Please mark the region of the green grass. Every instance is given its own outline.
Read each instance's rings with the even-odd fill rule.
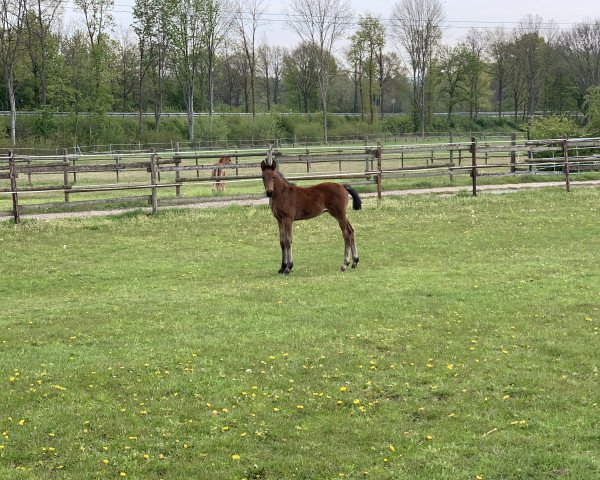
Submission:
[[[289,278],[276,275],[280,257],[276,223],[266,207],[161,212],[155,218],[137,213],[121,217],[50,222],[0,223],[1,268],[0,281],[0,479],[114,479],[185,479],[286,478],[463,479],[592,479],[600,477],[598,346],[600,338],[599,189],[577,189],[569,195],[558,188],[540,191],[478,196],[425,196],[365,201],[362,211],[350,213],[361,259],[358,269],[341,274],[342,238],[334,221],[326,216],[295,224],[295,268]]]

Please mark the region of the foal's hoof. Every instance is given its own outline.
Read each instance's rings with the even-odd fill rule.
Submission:
[[[354,269],[355,268],[356,268],[359,261],[359,260],[358,256],[353,262],[351,267]]]
[[[346,271],[347,267],[346,265],[342,265],[341,267],[341,271],[344,272]]]

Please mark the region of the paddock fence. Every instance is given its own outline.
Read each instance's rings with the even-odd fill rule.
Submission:
[[[45,211],[65,211],[104,208],[149,206],[154,214],[162,206],[235,199],[258,198],[263,196],[259,163],[266,158],[274,158],[289,181],[306,182],[337,180],[375,190],[380,198],[383,188],[402,188],[402,180],[418,177],[447,177],[450,182],[460,178],[471,178],[468,182],[462,181],[476,196],[478,178],[524,175],[552,175],[564,178],[565,188],[569,191],[572,176],[588,172],[600,172],[600,138],[570,138],[538,140],[522,140],[513,135],[509,140],[481,140],[473,137],[468,141],[437,143],[351,145],[290,147],[274,146],[267,148],[180,151],[177,145],[168,150],[126,153],[85,154],[64,152],[58,155],[27,155],[10,151],[0,154],[0,216],[12,217],[17,224],[23,214]],[[224,182],[229,195],[214,192],[215,182]],[[231,157],[231,164],[217,164],[217,160],[223,156]]]

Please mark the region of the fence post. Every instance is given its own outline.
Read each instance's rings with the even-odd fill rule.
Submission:
[[[177,170],[176,169],[175,174],[175,181],[177,184],[175,188],[176,192],[176,196],[179,197],[181,196],[180,172],[181,171]],[[180,166],[182,160],[180,156],[179,155],[179,142],[177,142],[175,146],[175,157],[174,155],[175,166],[178,167]]]
[[[470,147],[472,159],[472,169],[471,173],[472,181],[472,192],[473,196],[477,196],[477,163],[476,159],[477,153],[477,142],[475,137],[471,137],[471,147]]]
[[[449,166],[450,164],[449,173],[449,178],[450,182],[453,182],[453,171],[451,167],[454,166],[454,157],[453,132],[449,132]]]
[[[510,172],[515,174],[516,170],[516,133],[512,132],[514,133],[511,133],[511,141],[510,162]]]
[[[64,200],[67,204],[70,200],[70,196],[68,191],[69,187],[69,183],[68,168],[69,164],[67,155],[67,151],[65,148],[63,151],[63,180],[64,196]]]
[[[20,215],[18,202],[17,183],[17,179],[18,175],[16,169],[15,162],[15,158],[14,149],[9,152],[8,164],[9,162],[9,167],[10,185],[12,194],[13,212],[13,216],[15,224],[20,224]]]
[[[565,135],[562,142],[562,146],[564,159],[564,168],[566,187],[566,191],[569,192],[570,190],[570,170],[568,150],[568,137]]]
[[[119,183],[120,179],[120,171],[118,167],[119,161],[120,160],[119,155],[115,155],[115,162],[116,182]]]
[[[158,204],[157,201],[157,155],[154,153],[152,153],[150,159],[151,187],[152,185],[151,194],[151,203],[152,213],[155,214],[157,213]]]
[[[377,191],[378,199],[381,200],[382,196],[382,145],[378,140],[376,152],[377,168]]]
[[[310,173],[311,164],[310,159],[309,151],[307,147],[306,152],[306,159],[307,173]]]

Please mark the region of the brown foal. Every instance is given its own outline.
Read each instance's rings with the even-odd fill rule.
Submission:
[[[277,165],[274,160],[270,165],[264,160],[261,164],[263,182],[266,194],[270,199],[270,204],[273,215],[278,221],[282,254],[281,268],[278,273],[289,274],[293,268],[292,249],[292,223],[296,220],[310,219],[327,212],[337,220],[341,229],[345,243],[344,254],[341,270],[345,271],[350,262],[349,257],[351,251],[352,257],[352,268],[356,267],[359,260],[355,243],[354,229],[348,220],[346,213],[349,193],[353,200],[353,208],[358,211],[361,207],[361,200],[357,192],[349,185],[327,182],[307,187],[299,187],[289,183],[277,169]]]
[[[213,185],[213,191],[224,192],[225,182],[221,180],[216,180]],[[212,170],[212,177],[215,178],[222,177],[226,176],[226,170],[221,168],[216,168]],[[229,164],[231,163],[231,157],[227,156],[222,156],[216,164],[217,166]]]

